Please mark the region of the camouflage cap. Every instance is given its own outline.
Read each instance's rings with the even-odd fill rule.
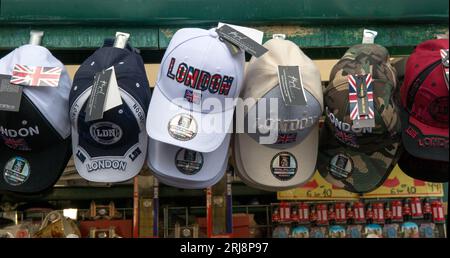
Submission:
[[[394,99],[394,95],[397,85],[396,70],[391,66],[387,49],[377,44],[360,44],[350,48],[336,65],[332,69],[329,83],[324,92],[324,102],[326,115],[325,124],[321,131],[318,164],[318,170],[325,179],[336,186],[352,192],[361,193],[372,191],[382,184],[394,167],[397,162],[400,150],[400,138],[401,126],[397,106]],[[350,117],[349,86],[348,75],[366,75],[370,74],[372,78],[375,127],[355,128],[353,121]]]

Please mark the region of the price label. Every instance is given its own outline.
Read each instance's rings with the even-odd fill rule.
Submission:
[[[377,189],[369,193],[364,194],[362,198],[369,198],[410,197],[443,197],[443,185],[439,183],[426,182],[419,180],[414,179],[410,177],[403,173],[397,165],[394,169],[384,184]]]
[[[278,192],[278,199],[281,200],[353,200],[358,199],[358,195],[336,187],[329,183],[328,183],[317,171],[311,180],[305,184],[297,188],[285,191]]]

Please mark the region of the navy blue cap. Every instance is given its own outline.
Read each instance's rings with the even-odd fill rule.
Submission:
[[[124,49],[113,47],[114,40],[107,39],[102,47],[84,61],[75,75],[69,99],[70,105],[70,114],[72,133],[72,142],[75,165],[80,175],[87,180],[97,182],[119,182],[126,181],[137,175],[145,162],[148,140],[145,128],[146,115],[151,97],[151,93],[143,62],[138,50],[127,44]],[[103,119],[85,122],[85,111],[91,91],[95,74],[111,67],[113,65],[123,104],[104,112]]]

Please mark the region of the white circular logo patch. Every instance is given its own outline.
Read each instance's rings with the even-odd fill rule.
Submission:
[[[188,175],[194,175],[198,173],[201,169],[203,165],[203,157],[202,153],[186,149],[180,149],[177,153],[175,159],[175,164],[178,170],[182,173]]]
[[[197,123],[193,117],[191,115],[187,114],[178,114],[171,119],[168,126],[168,131],[171,137],[181,141],[188,141],[192,139],[196,136],[198,129]]]
[[[123,134],[122,129],[117,125],[111,122],[99,122],[92,124],[90,127],[90,134],[93,139],[97,142],[104,145],[111,145],[118,142],[121,138]]]
[[[296,175],[298,167],[297,161],[296,159],[291,153],[287,152],[280,152],[274,156],[271,162],[270,167],[272,173],[274,177],[281,181],[287,181],[291,179]]]
[[[331,175],[335,178],[339,180],[347,179],[351,174],[353,169],[353,162],[351,158],[347,155],[340,153],[339,153],[332,158],[329,165],[329,170]]]
[[[19,157],[14,157],[7,162],[4,168],[3,175],[6,182],[7,183],[13,186],[17,186],[21,185],[29,178],[30,174],[30,166],[27,160],[23,158]]]

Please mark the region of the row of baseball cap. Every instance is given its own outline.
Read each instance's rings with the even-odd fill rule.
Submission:
[[[245,133],[235,135],[233,152],[237,171],[243,181],[253,187],[270,191],[287,190],[307,182],[317,169],[322,176],[336,187],[357,193],[370,192],[382,185],[397,164],[410,176],[424,181],[448,182],[448,39],[435,39],[419,44],[408,59],[392,63],[387,49],[377,44],[360,44],[351,47],[331,70],[328,84],[322,89],[318,70],[310,59],[292,42],[285,40],[270,40],[264,45],[270,52],[259,58],[252,58],[247,68],[242,98],[251,97],[260,99],[281,98],[283,88],[278,86],[277,65],[299,65],[308,105],[286,105],[285,101],[278,104],[279,126],[278,139],[274,145],[260,145],[256,140],[262,135]],[[322,114],[326,117],[323,126],[319,126],[319,118]]]
[[[151,93],[140,52],[128,44],[118,48],[112,39],[105,40],[104,45],[82,63],[72,83],[62,63],[45,48],[35,44],[27,44],[16,49],[0,60],[0,74],[13,78],[22,75],[24,80],[37,78],[45,84],[46,78],[36,74],[43,70],[35,67],[62,68],[57,87],[24,87],[19,112],[0,111],[0,166],[2,174],[0,178],[0,190],[26,193],[42,191],[55,185],[73,152],[76,169],[83,178],[97,182],[116,182],[127,181],[138,174],[146,161],[156,177],[163,183],[181,188],[203,188],[213,185],[222,178],[227,168],[231,141],[234,164],[241,179],[250,186],[270,191],[276,191],[293,188],[307,182],[317,169],[329,182],[353,192],[368,192],[380,186],[400,159],[401,169],[414,177],[431,181],[448,181],[448,58],[448,39],[431,40],[418,45],[406,64],[403,85],[399,83],[396,69],[391,65],[388,51],[378,44],[362,44],[351,47],[332,69],[329,84],[323,89],[318,68],[293,41],[278,38],[267,41],[264,46],[268,51],[260,57],[252,57],[244,74],[245,60],[244,51],[231,52],[227,42],[220,38],[215,29],[208,30],[188,28],[176,31],[162,59],[153,95]],[[102,119],[86,122],[86,112],[96,75],[113,66],[121,98],[123,103],[105,112]],[[245,132],[233,134],[235,107],[239,99],[256,99],[245,111]],[[260,140],[266,135],[263,126],[274,112],[278,113],[276,139],[270,144],[262,144]],[[280,67],[296,67],[300,79],[283,84],[280,74]],[[304,97],[304,103],[288,102],[299,96]],[[326,114],[325,124],[319,129],[319,118]],[[251,120],[250,115],[256,113],[256,120]],[[272,105],[271,99],[279,100]]]

